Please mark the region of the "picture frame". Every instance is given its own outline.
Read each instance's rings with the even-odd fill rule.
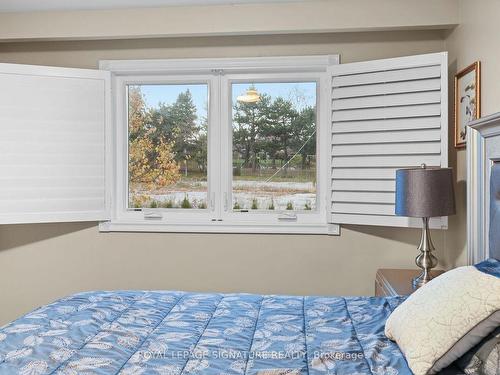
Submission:
[[[455,124],[454,128],[455,136],[455,148],[462,148],[466,147],[466,135],[468,123],[481,117],[481,76],[480,72],[481,66],[480,61],[476,61],[459,72],[455,76],[455,89],[454,116]]]

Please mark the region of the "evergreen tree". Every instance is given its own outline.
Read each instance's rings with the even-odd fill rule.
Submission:
[[[170,114],[170,120],[173,124],[175,142],[175,149],[178,154],[187,157],[193,153],[194,149],[195,143],[198,132],[196,107],[193,101],[191,91],[187,90],[184,92],[179,94],[174,104],[172,104]]]
[[[158,129],[157,137],[166,137],[172,144],[175,157],[178,162],[183,162],[191,157],[192,153],[194,152],[199,129],[196,122],[197,118],[196,107],[193,101],[191,91],[187,90],[179,94],[175,102],[171,104],[162,103],[156,108],[150,109],[152,121]]]
[[[233,127],[233,150],[241,155],[244,160],[243,166],[252,168],[252,171],[255,172],[258,166],[258,155],[262,148],[262,132],[269,118],[269,110],[271,99],[269,95],[262,95],[260,101],[256,103],[252,103],[236,102],[234,106]]]
[[[301,167],[303,171],[306,167],[310,167],[309,155],[316,155],[316,139],[315,135],[316,125],[316,108],[309,106],[300,111],[300,112],[293,122],[292,127],[292,133],[294,134],[293,141],[293,145],[294,153],[300,150],[299,154],[301,155]]]
[[[291,102],[280,97],[277,97],[270,107],[268,125],[266,133],[279,145],[279,149],[278,154],[282,159],[284,163],[287,163],[289,159],[294,153],[294,134],[292,130],[298,116],[297,112],[294,108]],[[285,176],[287,175],[288,165],[285,165],[283,172]]]
[[[208,159],[208,122],[207,118],[203,118],[200,125],[195,141],[194,146],[194,150],[193,159],[197,162],[198,168],[201,172],[206,173],[207,169]]]

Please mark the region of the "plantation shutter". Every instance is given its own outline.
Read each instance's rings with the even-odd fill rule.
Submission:
[[[332,81],[331,120],[331,223],[395,226],[421,226],[421,220],[395,216],[395,171],[400,168],[417,167],[424,163],[429,166],[447,167],[447,130],[448,126],[447,105],[447,53],[423,55],[338,65],[330,67]],[[445,217],[431,220],[433,228],[448,225]]]
[[[106,144],[110,137],[109,101],[110,73],[102,71],[9,64],[0,64],[0,224],[78,221],[93,221],[109,219],[110,203],[109,194],[109,159]]]

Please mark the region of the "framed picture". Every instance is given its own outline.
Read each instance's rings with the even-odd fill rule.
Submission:
[[[466,142],[467,124],[481,116],[480,81],[480,63],[478,60],[455,75],[455,148],[462,148],[466,146]]]

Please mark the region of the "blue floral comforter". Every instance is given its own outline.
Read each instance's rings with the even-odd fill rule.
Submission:
[[[384,336],[384,323],[391,312],[402,301],[403,297],[382,298],[352,297],[309,297],[239,294],[201,294],[159,291],[124,291],[120,292],[92,292],[73,295],[38,309],[0,329],[0,374],[20,374],[24,375],[47,374],[225,374],[291,375],[306,374],[376,374],[380,375],[411,374],[404,358],[396,345]]]

